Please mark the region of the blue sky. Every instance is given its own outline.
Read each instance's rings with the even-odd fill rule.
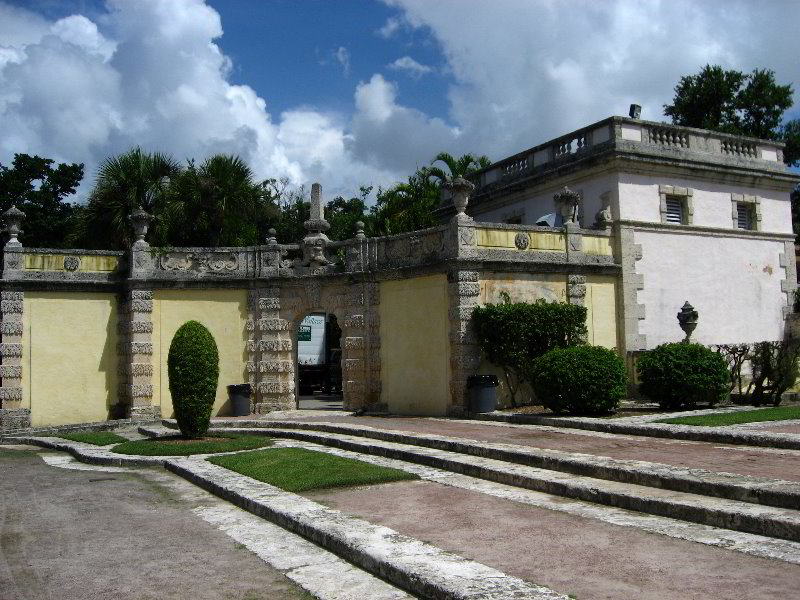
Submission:
[[[321,182],[326,196],[356,194],[360,185],[387,185],[400,181],[439,152],[485,154],[495,160],[606,117],[626,113],[631,102],[643,105],[643,119],[663,120],[662,105],[670,101],[677,79],[710,63],[747,71],[760,66],[775,70],[779,82],[795,84],[795,107],[789,116],[800,117],[800,61],[796,60],[796,25],[800,20],[800,2],[785,0],[756,3],[749,0],[563,0],[0,0],[0,162],[7,163],[15,152],[36,153],[63,161],[86,163],[87,178],[78,196],[84,197],[100,161],[135,145],[198,160],[217,152],[239,153],[260,177],[287,177],[293,186]]]

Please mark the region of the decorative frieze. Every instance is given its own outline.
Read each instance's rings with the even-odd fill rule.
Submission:
[[[348,337],[344,339],[344,348],[349,349],[364,349],[364,337]]]
[[[0,388],[0,399],[3,403],[8,402],[22,402],[22,387],[8,387],[4,386]]]
[[[153,355],[153,344],[150,342],[131,342],[129,347],[131,355]]]
[[[284,319],[259,319],[258,324],[258,329],[261,331],[280,332],[284,331],[288,331],[289,327],[288,321]]]
[[[269,361],[262,361],[258,363],[258,371],[261,373],[291,373],[294,372],[293,361],[289,360],[271,360]]]
[[[132,399],[148,398],[152,398],[153,392],[153,388],[152,384],[131,384],[129,387],[129,394]]]
[[[23,310],[23,300],[2,300],[0,303],[0,310],[4,315],[9,314],[22,314]]]
[[[0,365],[0,377],[5,380],[6,379],[18,379],[22,377],[22,365]]]
[[[0,323],[0,332],[4,336],[21,336],[23,333],[23,325],[22,321],[11,321],[5,320]]]
[[[0,356],[4,357],[22,357],[22,343],[0,343]]]
[[[144,313],[151,313],[153,309],[153,300],[145,300],[133,299],[130,304],[130,308],[131,312]]]
[[[259,350],[269,352],[292,352],[292,344],[291,340],[285,339],[280,339],[278,340],[260,340],[258,343]]]

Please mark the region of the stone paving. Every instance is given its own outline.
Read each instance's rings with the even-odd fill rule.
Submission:
[[[759,448],[702,442],[624,435],[545,426],[509,424],[446,419],[412,418],[354,417],[341,414],[337,416],[329,414],[298,419],[304,422],[329,422],[368,426],[380,429],[451,436],[480,441],[506,443],[595,455],[627,460],[647,461],[683,467],[696,468],[784,480],[800,481],[800,451],[778,449],[774,452]]]

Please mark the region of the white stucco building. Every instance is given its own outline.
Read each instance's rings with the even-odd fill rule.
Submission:
[[[476,185],[467,212],[477,221],[534,226],[542,216],[559,211],[553,196],[566,186],[580,196],[576,217],[581,229],[611,228],[622,268],[617,287],[618,337],[621,351],[643,350],[683,338],[675,316],[687,299],[701,315],[692,340],[706,344],[734,343],[781,339],[797,286],[789,194],[800,179],[785,167],[780,143],[614,116],[494,163],[471,178]],[[450,209],[444,207],[439,210],[444,218]]]

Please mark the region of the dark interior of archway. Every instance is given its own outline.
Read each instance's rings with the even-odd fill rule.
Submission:
[[[310,410],[339,410],[343,408],[341,351],[341,330],[334,314],[328,313],[325,317],[325,323],[324,362],[312,365],[297,364],[298,380],[298,408]]]

